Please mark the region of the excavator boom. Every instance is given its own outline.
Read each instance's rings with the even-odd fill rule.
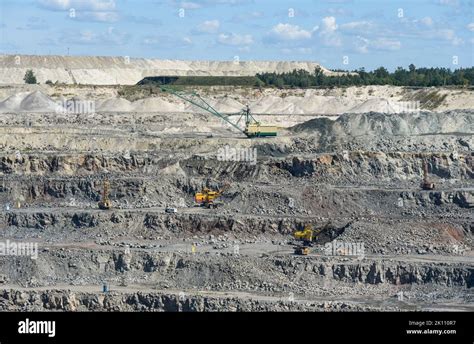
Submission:
[[[251,114],[248,106],[243,110],[235,115],[240,115],[239,119],[235,123],[229,119],[230,115],[221,114],[195,92],[187,92],[162,85],[160,87],[161,91],[170,93],[196,106],[226,122],[241,133],[250,138],[257,137],[277,136],[277,128],[274,126],[265,126],[260,124]],[[243,130],[239,124],[243,117],[245,118],[245,126]]]
[[[163,92],[167,92],[173,94],[178,97],[202,109],[223,120],[242,133],[245,134],[244,130],[237,125],[230,121],[226,115],[221,114],[195,92],[188,92],[177,90],[173,88],[164,86],[159,86]]]

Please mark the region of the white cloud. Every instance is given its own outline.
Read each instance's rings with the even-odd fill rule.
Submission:
[[[323,43],[328,46],[340,46],[342,43],[341,37],[337,31],[338,27],[336,23],[336,18],[332,16],[323,18],[322,23],[322,27],[319,35],[322,39]]]
[[[217,20],[207,20],[209,21],[205,21],[197,26],[197,32],[204,33],[216,33],[220,26],[220,22]]]
[[[116,5],[114,0],[39,0],[39,4],[43,7],[52,10],[62,11],[71,9],[87,11],[110,11],[115,10]]]
[[[474,22],[470,23],[467,25],[468,30],[470,31],[474,31]]]
[[[329,32],[327,33],[333,32],[337,30],[338,26],[336,23],[336,18],[332,16],[328,17],[326,17],[322,19],[323,24],[322,31],[325,32]]]
[[[454,30],[450,29],[437,29],[439,30],[434,30],[426,33],[426,37],[433,39],[438,39],[450,42],[451,44],[455,46],[463,44],[464,42],[461,38],[457,36]]]
[[[75,17],[71,19],[82,21],[102,22],[106,22],[110,23],[115,22],[119,20],[119,16],[117,12],[105,12],[99,11],[95,12],[89,11],[79,11],[75,13]]]
[[[373,40],[371,40],[361,36],[358,36],[354,43],[354,47],[357,52],[362,53],[369,53],[369,50],[393,51],[399,50],[401,47],[401,42],[397,40],[385,38],[380,38]]]
[[[327,46],[338,47],[342,45],[342,41],[339,35],[335,34],[334,35],[330,35],[322,36],[323,38],[323,43]]]
[[[433,26],[433,21],[431,17],[425,17],[421,19],[420,22],[425,25],[429,27]]]
[[[385,38],[379,38],[372,42],[371,41],[371,46],[378,50],[386,50],[390,51],[399,50],[401,47],[401,42],[397,40]]]
[[[163,49],[182,48],[186,48],[194,44],[191,38],[186,36],[182,37],[177,37],[168,35],[160,34],[151,34],[145,36],[141,38],[141,45],[151,47],[155,47]]]
[[[441,41],[440,43],[448,42],[453,45],[461,45],[465,42],[463,39],[457,36],[455,31],[448,27],[443,27],[433,21],[431,17],[423,17],[425,18],[411,20],[402,18],[398,24],[398,26],[392,30],[393,36],[405,37],[421,39],[429,39]]]
[[[98,35],[93,32],[89,30],[84,31],[80,32],[75,41],[77,43],[87,43],[89,44],[94,43],[98,43]]]
[[[288,49],[290,44],[292,45],[294,50],[301,47],[297,46],[302,42],[312,39],[316,36],[320,36],[322,44],[329,46],[340,46],[342,43],[342,39],[338,31],[338,26],[335,17],[323,17],[321,27],[315,26],[310,30],[303,29],[296,25],[280,23],[273,27],[264,38],[264,42],[268,42],[272,44],[277,44],[281,45],[285,42],[286,46],[281,50]],[[317,31],[319,35],[315,35]]]
[[[118,12],[115,11],[116,5],[115,0],[37,0],[40,6],[46,9],[54,11],[69,11],[74,9],[74,16],[69,18],[80,21],[105,22],[116,22],[119,18]]]
[[[459,1],[457,0],[437,0],[437,3],[441,5],[453,6],[457,7],[459,5]]]
[[[341,30],[354,31],[364,31],[371,30],[374,26],[375,25],[371,22],[367,21],[358,21],[354,22],[350,22],[345,24],[340,25]]]
[[[230,5],[234,6],[239,5],[245,5],[253,2],[253,0],[205,0],[203,1],[207,4],[212,5]]]
[[[217,6],[218,5],[230,5],[232,6],[245,5],[253,2],[253,0],[201,0],[189,1],[183,0],[185,1],[173,0],[167,0],[166,2],[170,5],[175,8],[182,8],[188,10]]]
[[[180,8],[187,9],[197,9],[203,7],[199,4],[194,2],[190,2],[184,1],[179,4]]]
[[[295,25],[279,23],[271,29],[269,36],[277,40],[289,41],[296,40],[301,40],[310,39],[312,36],[312,31],[308,31],[300,28],[299,26]]]
[[[40,0],[39,3],[42,7],[47,8],[53,10],[66,10],[72,7],[70,5],[71,1],[69,0]]]
[[[218,36],[218,42],[225,45],[237,46],[244,45],[249,45],[253,43],[253,39],[252,35],[249,34],[245,35],[241,35],[233,33],[229,35],[230,34],[223,34],[223,33]]]
[[[358,36],[355,42],[354,43],[354,47],[357,52],[362,53],[364,54],[369,52],[368,47],[369,47],[370,41],[364,37]]]
[[[441,30],[434,31],[430,34],[435,38],[438,38],[446,40],[451,40],[455,38],[455,34],[454,30],[448,29],[439,29]]]
[[[456,36],[451,40],[451,44],[455,46],[462,45],[464,44],[464,40],[461,38]]]
[[[303,55],[308,55],[313,53],[311,52],[313,52],[311,48],[300,47],[293,49],[285,48],[281,50],[282,53],[290,55],[294,55],[296,53]]]

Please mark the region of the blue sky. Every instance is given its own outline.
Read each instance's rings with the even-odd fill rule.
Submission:
[[[417,66],[468,67],[474,66],[474,0],[301,0],[297,1],[269,0],[66,0],[0,0],[0,54],[42,54],[65,55],[87,55],[122,56],[168,59],[207,60],[287,60],[316,61],[331,69],[371,69],[382,66],[392,69],[413,63]]]

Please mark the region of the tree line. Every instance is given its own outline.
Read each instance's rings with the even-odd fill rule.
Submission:
[[[297,87],[301,88],[314,87],[352,86],[373,85],[415,86],[420,87],[443,86],[474,86],[474,67],[457,69],[453,71],[448,68],[417,68],[411,63],[408,68],[399,67],[393,72],[389,72],[385,67],[380,67],[372,71],[366,72],[364,68],[352,71],[333,70],[341,74],[333,76],[326,75],[319,66],[311,73],[302,69],[284,73],[258,73],[255,77],[203,76],[169,77],[164,81],[164,77],[149,77],[139,83],[146,84],[152,83],[163,84],[211,86],[219,85],[263,87],[267,86],[286,87]],[[24,77],[24,83],[37,84],[36,76],[32,70],[27,70]],[[48,79],[47,84],[52,84]]]
[[[335,76],[331,76],[325,75],[322,69],[318,67],[311,73],[305,70],[295,70],[285,73],[260,73],[256,75],[266,86],[287,87],[315,87],[350,86],[373,85],[417,86],[423,87],[438,86],[469,86],[474,85],[474,67],[457,69],[453,71],[448,68],[417,68],[412,63],[407,70],[402,67],[398,67],[394,72],[389,72],[385,67],[380,67],[372,71],[368,72],[363,68],[351,72],[340,70],[333,71],[345,73]]]

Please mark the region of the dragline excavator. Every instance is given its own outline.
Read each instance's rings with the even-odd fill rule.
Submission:
[[[187,92],[175,89],[168,86],[160,86],[161,91],[170,93],[206,111],[219,118],[229,124],[234,128],[249,138],[260,137],[266,137],[277,136],[277,128],[274,126],[263,125],[253,117],[248,106],[240,112],[236,114],[225,115],[220,113],[216,110],[207,102],[194,92]],[[240,116],[237,121],[232,121],[229,116]],[[241,125],[241,119],[244,119],[243,123]]]

